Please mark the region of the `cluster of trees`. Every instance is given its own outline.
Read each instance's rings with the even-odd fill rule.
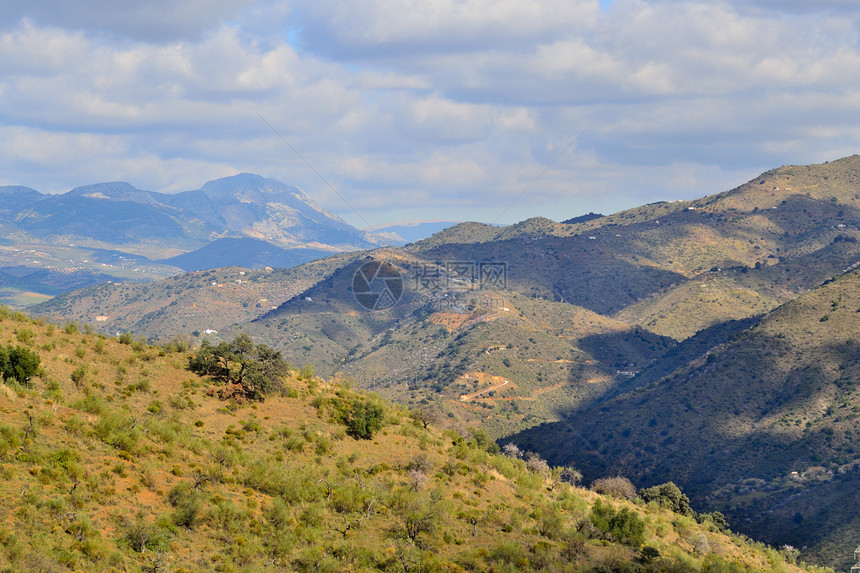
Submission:
[[[691,507],[689,499],[673,481],[640,490],[638,495],[645,503],[654,502],[678,514],[693,518],[700,523],[710,522],[719,529],[725,531],[729,530],[729,524],[724,515],[718,511],[707,513],[698,513]]]
[[[232,341],[212,345],[207,339],[203,342],[198,352],[190,358],[188,367],[191,371],[224,383],[225,387],[221,391],[221,397],[225,399],[232,398],[242,401],[263,401],[267,395],[282,394],[285,390],[283,379],[290,371],[290,366],[277,351],[264,344],[255,344],[247,334],[241,334]]]
[[[29,382],[32,377],[38,375],[41,369],[41,360],[38,354],[24,347],[20,346],[0,346],[0,377],[4,381],[15,381],[23,385],[29,385]]]

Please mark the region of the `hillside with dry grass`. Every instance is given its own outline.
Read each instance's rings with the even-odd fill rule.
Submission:
[[[576,472],[553,469],[537,458],[521,459],[517,451],[503,457],[480,430],[465,434],[437,430],[417,413],[383,403],[373,395],[356,393],[343,384],[292,371],[283,381],[284,395],[272,395],[262,402],[223,401],[220,384],[187,371],[188,355],[179,348],[156,348],[124,336],[123,342],[80,332],[73,323],[60,327],[0,309],[0,345],[27,349],[41,357],[39,374],[19,381],[8,377],[0,388],[0,495],[6,513],[0,529],[0,568],[4,571],[530,571],[799,571],[793,550],[778,551],[721,530],[723,521],[712,515],[679,515],[657,503],[610,498],[575,486]],[[367,425],[354,424],[361,413]]]

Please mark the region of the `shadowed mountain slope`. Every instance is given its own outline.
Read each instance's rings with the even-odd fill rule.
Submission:
[[[860,496],[860,450],[856,449],[860,420],[860,271],[852,271],[783,305],[726,343],[708,349],[667,375],[606,402],[569,413],[562,422],[532,429],[512,438],[515,443],[540,452],[555,463],[575,463],[591,478],[620,473],[646,486],[673,478],[695,501],[726,512],[742,530],[765,537],[772,542],[811,546],[811,555],[843,553],[855,542],[860,526],[855,512],[845,510],[845,500]]]

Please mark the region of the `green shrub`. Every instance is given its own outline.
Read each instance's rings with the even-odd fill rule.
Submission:
[[[485,431],[479,428],[473,428],[469,430],[476,445],[489,453],[495,454],[499,453],[500,449],[497,443],[490,438]]]
[[[358,399],[352,403],[350,411],[346,420],[347,430],[353,437],[363,439],[371,439],[374,433],[381,429],[384,412],[383,407],[379,404],[366,399]]]
[[[100,415],[107,410],[107,405],[101,397],[95,394],[91,394],[71,404],[71,407],[82,410],[88,413]]]
[[[107,411],[101,414],[98,424],[97,422],[93,429],[94,435],[107,444],[112,446],[118,450],[129,452],[134,452],[138,443],[142,436],[141,430],[137,426],[135,420],[127,414],[115,411]]]
[[[19,328],[15,330],[16,337],[19,342],[29,345],[32,344],[35,338],[35,334],[34,331],[28,328]]]
[[[133,520],[129,520],[122,524],[121,528],[122,540],[134,551],[142,553],[147,550],[154,551],[164,550],[168,547],[170,536],[168,532],[154,523],[144,521],[143,517],[139,515]]]
[[[87,372],[87,368],[82,365],[74,369],[71,375],[71,379],[74,384],[78,387],[84,382]]]
[[[722,531],[726,532],[730,530],[730,525],[723,513],[717,511],[699,514],[696,516],[696,520],[700,523],[709,525],[712,530]]]
[[[193,488],[187,483],[181,483],[173,488],[168,495],[168,500],[174,508],[173,521],[176,525],[191,529],[198,524],[203,516],[204,506],[203,497],[201,493]]]
[[[645,523],[636,513],[626,508],[616,511],[613,506],[598,499],[592,508],[590,520],[595,527],[621,543],[639,547],[644,541]]]
[[[2,458],[9,453],[15,451],[20,446],[23,437],[20,429],[4,423],[0,423],[0,458]]]
[[[488,561],[498,563],[516,566],[528,566],[528,561],[526,552],[519,544],[512,542],[502,542],[490,549],[487,554]]]
[[[0,377],[5,381],[15,381],[23,385],[29,385],[29,382],[32,377],[38,375],[41,370],[41,359],[38,354],[24,347],[18,346],[14,347],[10,346],[0,346]]]

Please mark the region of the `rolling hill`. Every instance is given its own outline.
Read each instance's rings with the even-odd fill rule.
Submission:
[[[88,323],[101,332],[113,335],[118,332],[129,332],[153,340],[166,341],[176,336],[206,336],[206,331],[226,329],[237,323],[242,323],[258,317],[311,286],[328,273],[331,267],[358,256],[350,252],[291,269],[263,269],[253,270],[233,267],[178,275],[153,284],[108,283],[59,295],[30,309],[54,321]]]
[[[334,273],[331,277],[250,323],[240,324],[222,334],[227,337],[242,332],[275,345],[294,364],[312,364],[323,374],[344,376],[391,399],[413,405],[433,403],[433,407],[462,421],[479,423],[495,437],[557,417],[556,411],[601,395],[615,384],[623,371],[643,369],[676,342],[579,307],[533,299],[509,291],[489,289],[436,291],[430,297],[409,280],[400,304],[385,310],[369,312],[358,307],[348,285],[358,265],[369,262],[366,257]],[[410,276],[410,267],[397,250],[388,250],[389,256],[379,252],[370,260],[398,268],[402,276]],[[462,398],[481,389],[486,395]]]
[[[17,347],[42,356],[37,375],[22,381],[7,377],[0,389],[0,495],[8,512],[0,529],[0,569],[11,571],[305,571],[707,571],[804,571],[792,549],[776,550],[725,531],[717,515],[679,515],[657,503],[611,498],[567,483],[560,468],[554,470],[538,459],[501,456],[481,432],[440,431],[413,412],[384,403],[374,396],[353,392],[344,385],[291,370],[283,378],[284,391],[261,402],[241,403],[218,398],[222,385],[187,371],[188,354],[156,348],[128,338],[127,344],[3,311],[0,315],[0,348]],[[372,420],[371,426],[357,425],[357,419]]]
[[[194,251],[159,261],[161,263],[181,268],[186,271],[201,271],[236,266],[252,269],[267,267],[289,268],[328,256],[333,252],[318,249],[302,248],[284,249],[261,239],[245,238],[223,238],[214,241]]]

